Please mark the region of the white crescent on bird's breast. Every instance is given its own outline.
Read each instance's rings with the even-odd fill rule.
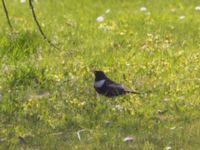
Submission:
[[[95,81],[94,86],[94,87],[98,88],[102,87],[106,80],[104,78],[103,80]]]

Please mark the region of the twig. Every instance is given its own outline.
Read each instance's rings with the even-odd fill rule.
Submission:
[[[81,138],[80,133],[83,132],[87,131],[91,132],[91,130],[87,129],[83,129],[81,130],[80,130],[76,132],[78,137],[79,141],[81,141]]]
[[[6,6],[5,2],[6,1],[2,0],[2,2],[5,14],[6,14],[7,21],[10,28],[13,29],[10,21],[8,12]]]
[[[32,0],[29,0],[29,4],[31,9],[34,20],[35,21],[40,32],[44,39],[53,47],[58,50],[59,50],[59,48],[49,40],[43,31],[39,22],[37,19],[36,12],[35,14],[33,3],[32,5]]]

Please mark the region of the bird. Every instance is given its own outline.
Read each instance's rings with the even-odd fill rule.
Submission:
[[[136,92],[125,88],[120,84],[113,81],[107,77],[103,71],[99,70],[95,70],[94,72],[95,78],[94,87],[97,92],[98,93],[103,95],[107,97],[114,97],[127,94],[129,93],[136,94],[141,94],[140,92]]]

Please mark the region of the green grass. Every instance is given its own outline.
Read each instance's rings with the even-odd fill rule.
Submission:
[[[138,1],[126,0],[111,0],[107,1],[99,0],[78,0],[74,1],[68,0],[61,1],[51,0],[45,0],[34,4],[36,12],[46,34],[61,50],[53,49],[41,36],[33,20],[28,3],[22,4],[18,1],[6,1],[14,31],[10,31],[2,8],[0,10],[0,111],[0,149],[140,149],[149,150],[170,148],[177,149],[199,149],[200,141],[200,21],[199,17],[200,12],[194,9],[200,4],[197,0],[160,0],[154,1],[142,0]],[[140,91],[152,90],[151,94],[133,95],[127,95],[111,99],[96,94],[93,85],[94,77],[92,73],[92,69],[100,69],[105,71],[110,78],[121,83],[130,88]],[[103,23],[96,22],[97,17],[103,14],[109,7],[112,11],[106,15]],[[122,140],[128,136],[134,136],[135,140],[127,143]],[[147,12],[139,11],[142,6],[147,7]],[[186,16],[183,20],[179,19],[180,16]],[[80,141],[77,134],[80,130]]]

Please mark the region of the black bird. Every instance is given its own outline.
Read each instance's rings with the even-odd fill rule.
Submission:
[[[127,94],[127,93],[140,94],[139,92],[132,91],[125,88],[120,84],[116,83],[107,77],[103,71],[97,70],[99,71],[94,71],[95,77],[94,87],[95,89],[98,93],[108,97],[113,97],[121,95]]]

